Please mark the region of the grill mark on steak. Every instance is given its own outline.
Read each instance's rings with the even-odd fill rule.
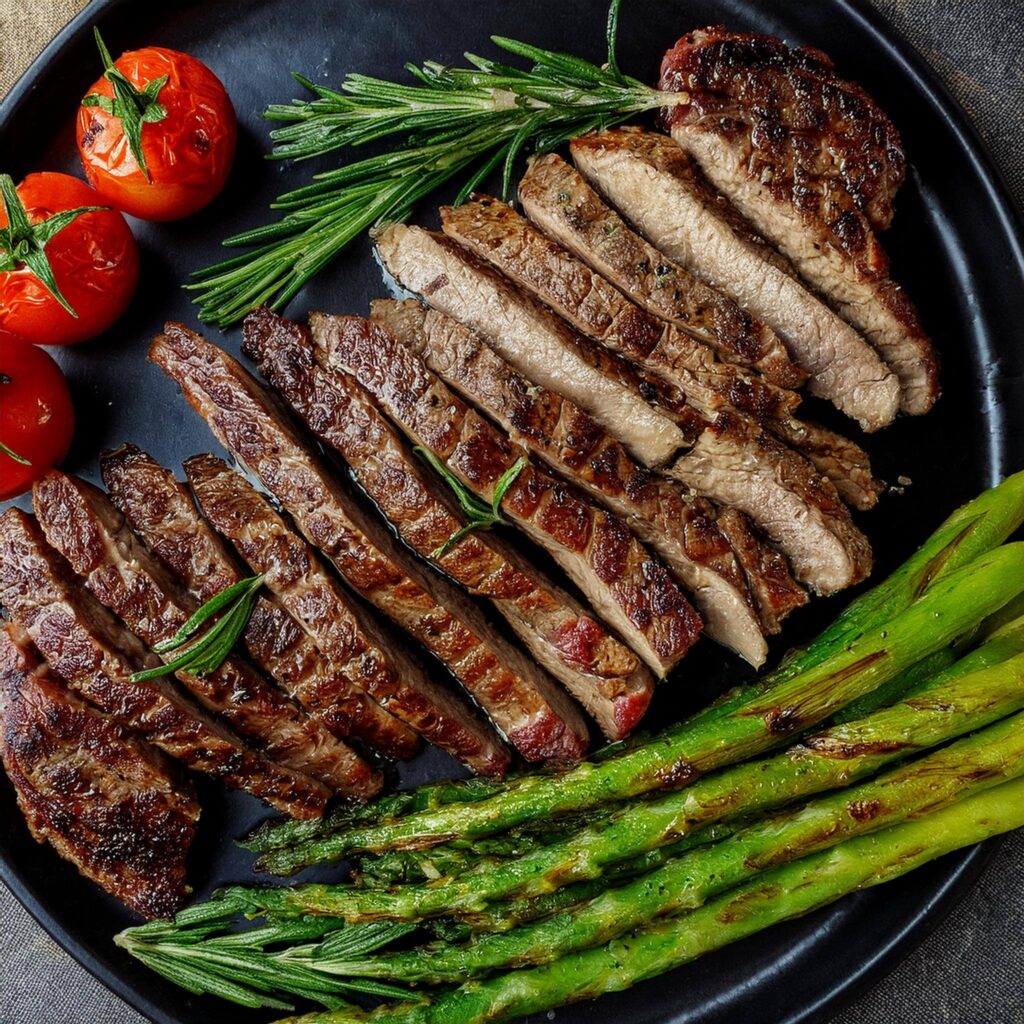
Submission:
[[[727,374],[702,346],[710,346],[726,363],[757,367],[768,381],[784,389],[802,386],[807,375],[791,361],[788,352],[772,330],[694,274],[669,260],[629,229],[617,214],[605,205],[577,171],[555,153],[533,159],[519,186],[519,197],[526,215],[546,233],[651,314],[667,322],[647,325],[645,333],[657,342],[653,350],[658,363]]]
[[[664,465],[692,442],[692,436],[668,415],[647,403],[656,395],[638,400],[638,394],[655,387],[643,374],[612,353],[589,342],[545,308],[450,239],[415,227],[393,224],[376,238],[377,252],[390,273],[404,288],[424,295],[430,305],[481,332],[509,362],[535,382],[567,394],[570,388],[588,392],[590,413],[647,465]],[[425,295],[424,287],[444,272],[446,284]]]
[[[307,545],[291,531],[259,493],[237,473],[212,456],[196,456],[186,462],[186,473],[201,506],[216,528],[234,544],[243,558],[251,562],[269,554],[269,576],[284,594],[305,583],[301,606],[296,602],[295,610],[304,612],[312,630],[317,612],[323,609],[332,623],[341,622],[335,612],[343,596]],[[587,747],[587,730],[581,716],[565,696],[558,692],[539,672],[517,674],[511,666],[502,666],[492,652],[480,653],[481,639],[465,631],[465,635],[448,641],[449,665],[474,688],[470,692],[527,760],[578,760]],[[339,648],[343,653],[351,647],[351,635],[347,630],[337,643],[323,644],[328,655]],[[560,696],[559,706],[545,699],[550,691]],[[564,705],[565,715],[558,713]]]
[[[598,721],[608,738],[619,739],[641,718],[653,694],[653,680],[634,654],[603,627],[576,599],[555,586],[495,536],[477,531],[467,534],[438,559],[432,556],[466,522],[449,490],[423,467],[364,390],[349,375],[325,369],[315,361],[316,350],[307,329],[261,308],[245,320],[243,350],[322,442],[337,451],[345,460],[362,487],[407,544],[477,596],[491,600],[543,667],[557,677]],[[563,696],[552,702],[545,682],[542,692],[551,712],[574,722],[577,714]]]
[[[37,481],[32,492],[36,515],[49,543],[67,559],[99,601],[113,611],[142,641],[153,647],[174,636],[196,611],[198,604],[133,533],[105,494],[94,485],[53,470]],[[366,796],[381,780],[358,754],[304,712],[239,656],[231,655],[209,673],[176,672],[177,679],[210,710],[221,715],[240,733],[275,761],[313,777],[339,793]],[[172,652],[164,660],[174,660]]]
[[[192,788],[157,750],[127,734],[118,724],[77,699],[32,650],[29,638],[20,628],[10,624],[0,629],[0,756],[32,835],[40,843],[48,842],[63,859],[135,912],[147,918],[170,918],[181,906],[189,891],[186,881],[186,862],[201,811]]]
[[[243,637],[251,659],[271,674],[312,716],[317,717],[340,739],[353,738],[398,761],[412,756],[420,746],[416,734],[369,697],[356,669],[372,672],[377,668],[372,659],[354,666],[351,678],[326,659],[313,641],[275,598],[259,597]],[[239,562],[198,511],[187,488],[172,473],[136,447],[127,445],[101,458],[102,473],[113,502],[144,541],[178,577],[198,601],[204,603],[245,576]]]
[[[292,516],[310,545],[323,551],[351,587],[445,662],[460,656],[459,648],[467,641],[466,631],[430,594],[453,590],[440,579],[429,578],[405,556],[385,528],[359,507],[315,457],[309,454],[293,427],[266,390],[230,356],[184,326],[171,323],[150,347],[150,358],[178,383],[191,405],[204,418],[217,438],[264,483]],[[432,683],[405,657],[401,692],[386,707],[430,739],[481,773],[502,774],[510,761],[508,753],[493,730],[453,695]],[[464,684],[471,688],[493,668],[485,654],[466,666]],[[419,727],[400,713],[397,697],[410,701],[410,713],[419,718]]]
[[[753,664],[761,665],[767,650],[742,571],[715,522],[715,510],[708,501],[684,494],[679,486],[652,475],[633,461],[624,448],[579,408],[550,390],[531,385],[466,326],[413,300],[403,302],[379,301],[373,304],[371,318],[422,358],[430,370],[493,418],[518,441],[603,504],[627,520],[641,538],[655,549],[692,595],[704,619],[707,634],[735,650]]]
[[[34,518],[17,509],[10,509],[0,517],[0,601],[10,616],[23,628],[52,667],[83,699],[188,767],[257,797],[295,818],[312,818],[322,814],[328,795],[327,788],[307,776],[280,765],[247,748],[232,732],[179,690],[168,677],[134,684],[130,677],[139,670],[160,664],[157,658],[82,586],[66,561],[49,546]]]
[[[903,411],[915,415],[927,412],[938,396],[937,359],[909,298],[889,277],[888,259],[875,233],[891,223],[893,197],[904,177],[905,159],[896,129],[863,89],[838,77],[829,59],[819,51],[790,47],[772,36],[731,33],[716,25],[683,36],[663,59],[661,88],[689,93],[690,104],[673,107],[669,120],[673,138],[693,156],[713,183],[728,195],[759,232],[778,245],[812,286],[827,295],[846,319],[861,330],[900,379]]]
[[[659,561],[650,555],[621,521],[590,504],[547,473],[529,463],[507,492],[501,507],[511,520],[554,557],[600,613],[656,672],[663,676],[682,658],[700,633],[700,620]],[[421,359],[384,330],[357,317],[330,317],[314,313],[310,319],[313,337],[329,364],[354,377],[413,441],[431,450],[467,487],[490,502],[498,479],[526,453],[517,445],[511,444],[489,423],[460,400],[423,363]]]
[[[786,344],[793,358],[809,374],[808,391],[827,399],[869,432],[891,424],[899,408],[899,381],[866,340],[799,281],[793,264],[761,239],[728,201],[714,189],[685,153],[669,137],[635,128],[620,128],[581,136],[570,144],[574,163],[589,183],[617,207],[643,237],[636,234],[609,209],[604,218],[593,223],[596,228],[608,227],[617,243],[601,246],[591,238],[595,269],[612,277],[632,298],[657,316],[678,324],[687,311],[674,300],[674,268],[681,267],[709,281],[771,327]],[[654,260],[664,273],[652,281],[631,273],[632,261]]]
[[[455,208],[441,208],[445,232],[532,293],[589,338],[639,361],[680,389],[678,398],[668,398],[673,409],[690,403],[708,417],[727,407],[752,416],[806,457],[843,492],[850,494],[857,507],[869,507],[877,501],[879,486],[871,475],[867,454],[855,444],[830,432],[795,419],[790,415],[800,398],[793,392],[779,389],[714,359],[712,352],[625,298],[606,281],[506,205],[484,197]],[[536,161],[520,185],[520,197],[535,213],[544,203],[543,194],[556,209],[561,208],[560,197],[580,189],[594,195],[575,171],[553,154]],[[662,387],[656,399],[663,403],[670,390]]]

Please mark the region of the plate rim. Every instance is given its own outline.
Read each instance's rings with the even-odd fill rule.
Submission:
[[[990,147],[958,100],[917,49],[867,0],[832,0],[886,51],[886,59],[910,76],[919,94],[954,133],[998,219],[1001,234],[1009,244],[1015,265],[1024,276],[1024,207],[1016,200]],[[855,972],[837,981],[831,990],[817,1002],[796,1009],[776,1024],[802,1024],[829,1019],[881,982],[932,934],[974,887],[1004,839],[997,838],[961,852],[959,862],[949,870],[939,889],[922,905],[920,914],[908,923]],[[116,972],[106,966],[68,929],[62,927],[0,848],[0,882],[56,944],[127,1005],[157,1024],[174,1024],[162,1008],[134,989],[126,987]],[[79,43],[81,36],[94,24],[109,17],[113,10],[128,5],[128,0],[92,0],[59,31],[30,64],[0,102],[0,129],[35,90],[48,64],[64,50]]]

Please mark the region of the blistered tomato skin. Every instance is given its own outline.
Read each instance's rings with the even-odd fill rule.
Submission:
[[[59,290],[78,316],[72,316],[26,265],[0,273],[0,326],[35,345],[69,345],[96,337],[112,325],[126,309],[134,293],[138,279],[139,261],[137,246],[127,222],[117,210],[107,209],[81,214],[46,243],[45,250]],[[33,225],[59,212],[80,207],[106,205],[105,200],[78,178],[50,172],[29,175],[16,189]],[[7,225],[7,217],[0,206],[0,228]]]
[[[164,48],[150,47],[124,53],[114,64],[139,91],[163,75],[169,76],[157,99],[166,111],[165,119],[142,123],[142,150],[149,174],[148,181],[133,155],[119,118],[97,106],[80,106],[77,123],[77,142],[82,163],[90,183],[110,205],[144,220],[167,221],[189,216],[208,204],[223,189],[232,165],[238,132],[233,106],[220,80],[201,62],[186,54]],[[114,86],[105,78],[100,78],[88,92],[112,98]]]
[[[74,428],[74,412],[66,381],[56,362],[44,351],[0,329],[0,442],[9,452],[0,447],[0,500],[7,500],[27,491],[35,480],[61,461],[69,449]]]

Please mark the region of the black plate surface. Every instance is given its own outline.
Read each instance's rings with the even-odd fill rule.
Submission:
[[[145,344],[167,317],[196,322],[180,284],[189,271],[217,259],[221,237],[263,221],[266,205],[277,193],[304,181],[315,165],[290,166],[261,160],[267,137],[260,109],[298,94],[290,69],[334,85],[348,69],[396,77],[406,60],[457,60],[464,49],[490,54],[488,35],[498,33],[602,59],[604,0],[432,0],[341,0],[298,5],[294,0],[147,4],[96,0],[57,38],[0,108],[0,167],[17,175],[35,168],[81,173],[74,158],[71,126],[78,99],[97,75],[89,28],[99,22],[113,52],[152,43],[190,51],[217,71],[234,99],[242,127],[238,163],[225,193],[212,207],[187,222],[163,226],[135,224],[143,255],[143,284],[130,312],[106,338],[60,355],[72,383],[81,423],[68,468],[95,478],[97,452],[129,439],[169,464],[212,446],[212,439],[169,382],[144,360]],[[799,4],[783,0],[628,0],[619,39],[622,66],[639,77],[652,79],[662,52],[684,31],[708,22],[771,32],[828,50],[843,73],[864,83],[902,130],[912,168],[888,242],[896,278],[907,286],[943,354],[945,394],[936,411],[924,420],[902,422],[866,444],[885,479],[911,478],[904,494],[888,496],[863,522],[876,547],[879,576],[895,566],[949,509],[1024,463],[1023,351],[1017,337],[1024,318],[1024,266],[1017,217],[977,138],[945,92],[859,1],[844,0]],[[633,991],[604,999],[597,1010],[602,1022],[776,1023],[824,1021],[918,943],[974,881],[988,854],[981,848],[945,859],[902,880],[737,945]],[[178,991],[119,952],[110,940],[129,915],[29,838],[5,779],[0,784],[0,876],[49,932],[88,968],[158,1024],[208,1024],[269,1018]],[[200,897],[221,883],[248,878],[250,861],[231,840],[264,815],[254,800],[205,787],[204,824],[194,857],[193,880]],[[362,241],[301,295],[291,309],[361,312],[381,290],[380,275]],[[662,694],[660,716],[677,716],[744,672],[739,663],[704,643]],[[793,617],[784,642],[802,641],[838,610],[833,599]],[[428,754],[404,773],[406,783],[452,770],[445,758]],[[559,1011],[558,1021],[578,1024],[596,1011],[587,1005]],[[237,352],[237,331],[218,340]]]

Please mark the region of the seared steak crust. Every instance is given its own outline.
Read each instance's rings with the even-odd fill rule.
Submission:
[[[420,745],[416,734],[382,708],[367,694],[357,678],[351,679],[325,658],[310,637],[274,598],[259,598],[243,638],[251,659],[269,672],[288,693],[340,738],[355,738],[390,758],[404,759],[413,755]],[[244,578],[239,563],[196,508],[187,488],[170,472],[134,446],[126,445],[101,459],[104,479],[112,499],[131,526],[202,603]]]
[[[174,636],[199,606],[131,530],[104,493],[85,481],[51,470],[34,487],[33,501],[38,519],[51,545],[67,559],[97,598],[120,617],[137,636],[152,647]],[[317,779],[336,792],[364,796],[380,787],[380,778],[358,754],[305,714],[243,659],[231,654],[217,669],[205,674],[180,671],[175,675],[209,710],[217,712],[272,759]]]
[[[117,723],[84,704],[40,662],[23,630],[8,623],[0,632],[0,756],[30,830],[39,843],[49,842],[57,853],[107,892],[146,918],[169,918],[179,909],[187,894],[186,863],[200,813],[194,792],[157,750],[128,735]]]
[[[603,615],[658,674],[665,675],[684,655],[700,633],[700,619],[657,559],[648,554],[624,522],[598,509],[543,471],[528,463],[506,494],[502,506],[509,517],[553,556]],[[356,378],[415,442],[429,449],[473,491],[490,502],[498,479],[526,454],[458,398],[413,353],[381,328],[356,317],[329,317],[314,313],[310,320],[314,340],[323,350],[329,363]]]
[[[296,818],[311,818],[322,814],[328,796],[326,787],[251,750],[167,679],[133,684],[131,675],[160,661],[79,583],[66,561],[48,545],[36,521],[19,510],[10,508],[0,519],[0,603],[25,630],[53,668],[86,701],[183,764],[255,796]]]
[[[467,630],[430,593],[453,590],[440,579],[430,579],[403,554],[387,530],[356,504],[332,475],[308,452],[280,409],[255,379],[227,354],[180,324],[168,324],[164,334],[154,339],[149,357],[181,386],[188,401],[201,414],[220,441],[250,468],[291,514],[306,539],[328,557],[350,586],[445,662],[453,661],[469,687],[486,678],[495,665],[486,653],[466,660]],[[494,730],[406,659],[399,676],[402,690],[393,692],[385,707],[429,739],[482,773],[503,773],[510,759]],[[409,697],[409,718],[401,713],[405,697]],[[369,691],[382,702],[385,695]]]
[[[245,319],[243,349],[321,441],[341,454],[364,489],[407,544],[477,596],[489,598],[538,660],[593,714],[609,738],[620,739],[642,718],[653,692],[653,680],[636,656],[572,597],[546,580],[523,558],[489,534],[478,531],[467,534],[438,558],[433,556],[466,522],[450,492],[419,461],[363,389],[349,375],[325,369],[315,361],[316,350],[307,329],[262,308]],[[538,708],[537,714],[577,718],[569,702],[546,695],[549,709]]]
[[[751,605],[744,576],[725,538],[716,528],[714,507],[702,499],[685,495],[679,487],[640,468],[619,444],[579,408],[548,389],[532,386],[466,326],[413,300],[403,302],[375,301],[371,318],[422,357],[428,367],[507,430],[510,435],[610,509],[625,518],[642,539],[656,549],[671,570],[689,590],[702,615],[708,635],[734,649],[754,665],[762,663],[767,652],[758,619]]]
[[[262,552],[273,551],[273,560],[268,566],[283,594],[288,592],[288,579],[296,580],[295,573],[302,572],[303,597],[318,606],[334,609],[341,600],[341,591],[315,561],[315,555],[300,537],[292,533],[263,497],[242,477],[219,460],[209,455],[194,457],[186,462],[186,472],[202,508],[217,528],[233,542],[245,560],[257,560]],[[586,748],[587,736],[585,723],[568,699],[545,680],[545,692],[528,684],[541,675],[516,675],[511,669],[500,666],[492,653],[483,673],[476,669],[481,660],[478,639],[469,636],[461,649],[450,648],[452,668],[476,684],[472,694],[528,760],[578,760]],[[563,717],[544,699],[547,691],[553,692],[566,712]],[[343,635],[340,644],[323,642],[327,654],[349,639]],[[332,624],[341,621],[337,615],[329,616]],[[434,713],[428,705],[425,715]]]
[[[571,142],[572,159],[591,185],[608,198],[652,245],[636,234],[607,206],[590,230],[609,230],[613,241],[602,246],[592,237],[589,261],[649,311],[684,328],[688,310],[675,301],[677,268],[683,267],[713,284],[772,327],[808,375],[808,390],[827,399],[869,431],[891,424],[899,409],[899,382],[866,340],[799,281],[793,264],[758,236],[730,202],[714,189],[689,157],[667,136],[634,128],[620,128],[581,136]],[[637,274],[632,268],[649,264],[658,268],[655,276]]]
[[[674,139],[696,158],[709,178],[731,198],[756,228],[779,246],[812,285],[830,297],[848,320],[862,330],[901,380],[903,411],[919,415],[929,409],[938,395],[937,361],[911,301],[889,277],[888,260],[875,232],[889,226],[893,210],[892,201],[905,173],[905,161],[896,129],[863,89],[838,77],[827,57],[817,50],[791,48],[772,36],[736,34],[717,26],[685,35],[663,60],[661,87],[690,94],[690,104],[675,106],[668,117]]]

